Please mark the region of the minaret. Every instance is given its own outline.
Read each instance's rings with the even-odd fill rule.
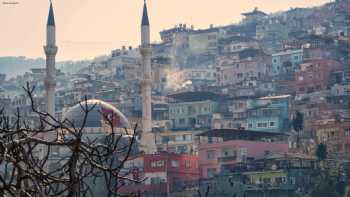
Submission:
[[[151,70],[151,54],[152,54],[150,42],[150,28],[148,14],[147,9],[146,0],[145,0],[144,5],[142,18],[141,31],[141,43],[140,50],[142,57],[143,80],[142,81],[142,123],[143,129],[141,141],[141,148],[144,152],[148,154],[152,154],[156,152],[155,138],[152,132],[152,114],[151,93],[152,89]]]
[[[46,112],[52,116],[55,117],[55,94],[56,78],[55,57],[58,49],[56,45],[56,33],[55,24],[54,13],[53,9],[52,2],[50,2],[50,7],[48,17],[46,35],[46,46],[44,46],[44,50],[46,55],[46,75],[45,79],[46,97]]]

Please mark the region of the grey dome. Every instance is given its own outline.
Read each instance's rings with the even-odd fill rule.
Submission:
[[[81,104],[84,108],[86,104],[90,110],[95,104],[95,107],[89,112],[85,126],[86,127],[102,127],[104,121],[108,124],[105,117],[107,116],[112,121],[115,128],[128,128],[129,124],[127,118],[116,108],[110,104],[100,100],[93,99],[91,100],[83,101],[79,104],[72,107],[64,114],[63,120],[68,120],[73,123],[76,128],[78,128],[82,126],[84,118],[84,112],[80,105]]]

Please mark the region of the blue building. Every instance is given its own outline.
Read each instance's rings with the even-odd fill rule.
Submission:
[[[286,132],[289,128],[289,111],[290,101],[291,95],[282,95],[280,96],[276,96],[264,97],[252,100],[248,103],[247,120],[247,130],[263,131],[280,132]]]
[[[289,50],[283,51],[273,54],[272,55],[272,67],[273,75],[278,75],[280,74],[294,72],[294,71],[299,64],[302,63],[303,59],[303,49],[298,49],[296,50]]]

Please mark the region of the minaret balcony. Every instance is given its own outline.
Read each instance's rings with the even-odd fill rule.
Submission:
[[[152,52],[151,45],[141,45],[140,48],[141,55],[150,55]]]
[[[58,47],[57,46],[53,46],[47,45],[49,46],[44,46],[45,53],[49,55],[56,55],[57,51],[58,51]]]

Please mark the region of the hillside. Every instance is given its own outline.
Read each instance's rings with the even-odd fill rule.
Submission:
[[[15,77],[15,76],[23,74],[33,68],[41,68],[45,66],[45,59],[40,58],[34,59],[27,58],[22,56],[14,57],[16,56],[9,56],[7,57],[0,57],[0,73],[4,73],[5,74],[9,77]],[[70,73],[74,73],[78,71],[80,69],[89,65],[92,62],[89,60],[82,60],[80,61],[67,61],[57,62],[57,68],[62,70],[63,72]]]

